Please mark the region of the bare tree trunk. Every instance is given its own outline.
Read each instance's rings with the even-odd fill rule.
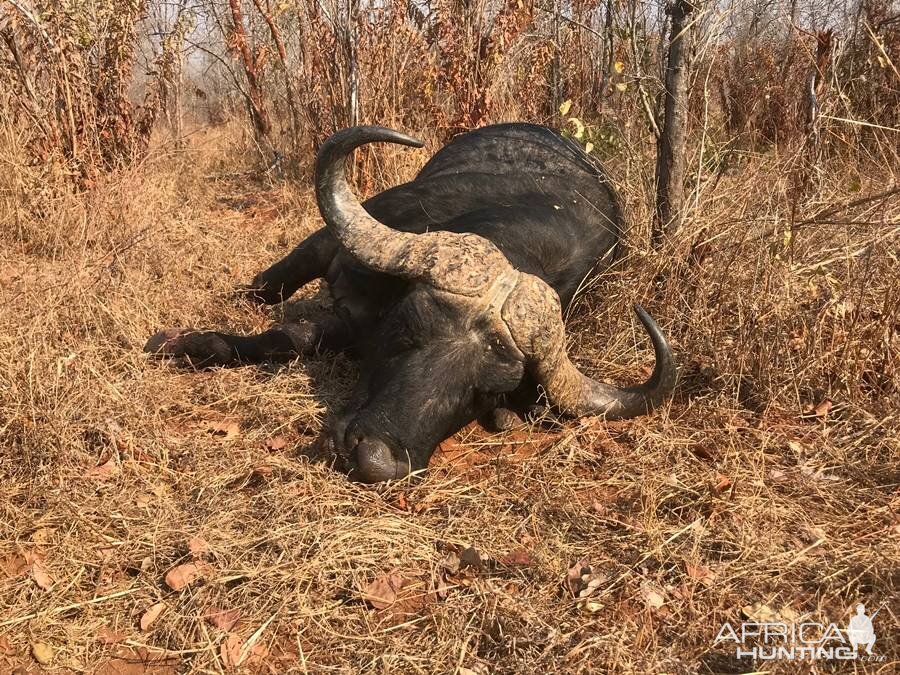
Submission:
[[[601,76],[599,88],[598,109],[602,110],[607,98],[615,62],[614,23],[614,13],[615,9],[613,0],[606,0],[605,9],[605,22],[603,44],[601,51],[601,57],[603,60],[601,67]]]
[[[356,126],[360,122],[358,64],[357,45],[358,41],[357,20],[359,9],[359,0],[346,0],[346,23],[344,29],[344,45],[347,61],[347,105],[348,121],[350,126]]]
[[[188,28],[186,10],[187,0],[180,0],[171,33],[163,41],[162,52],[160,56],[163,66],[160,70],[159,75],[163,88],[165,88],[167,78],[171,84],[171,89],[163,102],[168,120],[170,124],[174,138],[175,147],[181,150],[184,146],[183,115],[183,87],[184,83],[182,50],[185,32]]]
[[[236,45],[241,55],[248,84],[248,105],[252,122],[259,142],[271,149],[270,133],[271,127],[268,115],[264,103],[256,61],[249,46],[242,13],[241,0],[229,0],[232,22],[232,29]]]
[[[561,49],[560,12],[559,0],[554,0],[553,5],[553,55],[551,59],[551,102],[553,115],[558,112],[562,103],[561,90],[560,55]]]
[[[832,38],[833,34],[831,30],[817,33],[816,63],[810,70],[807,76],[805,91],[805,123],[807,140],[814,160],[818,150],[818,123],[819,104],[817,91],[824,77],[832,49]]]
[[[663,127],[657,142],[656,185],[656,218],[651,234],[651,242],[654,247],[659,247],[665,238],[675,233],[681,224],[684,191],[685,157],[685,130],[686,124],[688,75],[687,50],[688,35],[686,30],[687,18],[696,8],[698,0],[675,0],[667,7],[671,17],[670,36],[667,63],[665,72],[664,111]]]
[[[292,144],[295,150],[299,149],[299,141],[300,119],[298,111],[292,78],[287,66],[286,49],[280,31],[271,11],[270,2],[266,0],[266,4],[264,8],[260,0],[253,0],[255,6],[265,21],[277,50],[280,65],[283,75],[287,101],[290,114],[291,126]]]

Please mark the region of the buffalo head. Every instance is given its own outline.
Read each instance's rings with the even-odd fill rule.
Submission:
[[[580,372],[567,356],[560,300],[555,291],[538,277],[517,270],[492,242],[475,234],[439,231],[416,234],[392,229],[372,218],[352,193],[345,176],[346,156],[362,144],[381,141],[421,148],[421,141],[383,127],[350,128],[329,138],[320,150],[316,167],[316,196],[323,220],[350,254],[366,268],[410,282],[406,294],[388,311],[369,340],[361,380],[343,417],[334,426],[332,434],[337,450],[349,460],[351,475],[369,483],[402,477],[425,467],[437,443],[493,406],[500,395],[515,390],[527,375],[540,386],[549,402],[564,414],[622,419],[649,412],[668,397],[674,386],[676,371],[672,354],[658,325],[639,307],[634,308],[654,344],[656,366],[646,383],[625,389],[593,380]]]

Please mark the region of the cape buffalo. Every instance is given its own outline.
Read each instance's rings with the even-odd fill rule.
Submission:
[[[151,353],[187,357],[194,365],[219,365],[290,358],[318,350],[353,350],[361,356],[361,378],[343,415],[334,423],[329,434],[351,477],[368,483],[394,479],[425,468],[434,449],[444,439],[473,420],[529,396],[533,404],[541,393],[560,413],[621,419],[647,413],[669,397],[677,374],[673,357],[659,326],[639,307],[634,308],[654,345],[656,364],[651,377],[643,384],[623,389],[585,377],[571,362],[566,351],[562,311],[589,277],[607,267],[616,257],[623,221],[618,197],[600,168],[575,144],[546,127],[519,123],[490,126],[461,135],[437,153],[411,182],[389,189],[360,204],[346,182],[346,157],[360,145],[380,141],[421,148],[422,141],[377,125],[355,127],[335,133],[321,147],[315,169],[316,199],[326,227],[312,234],[287,256],[254,278],[251,294],[262,303],[279,303],[312,279],[325,277],[333,297],[333,311],[323,322],[281,324],[259,335],[241,336],[219,332],[170,329],[154,334],[144,349]]]

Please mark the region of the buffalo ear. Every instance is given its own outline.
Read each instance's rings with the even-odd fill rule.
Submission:
[[[654,346],[656,362],[653,374],[645,383],[633,387],[621,388],[591,379],[579,371],[568,357],[565,344],[565,334],[559,298],[553,289],[540,279],[531,275],[521,274],[519,282],[505,303],[502,315],[516,344],[525,355],[528,369],[543,388],[550,403],[565,414],[575,416],[596,415],[611,419],[623,419],[649,413],[672,395],[676,380],[676,369],[672,353],[662,332],[654,320],[640,306],[634,306],[639,318],[650,336]]]

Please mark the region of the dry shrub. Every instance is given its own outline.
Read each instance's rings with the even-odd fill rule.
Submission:
[[[147,89],[144,105],[135,106],[130,99],[138,24],[146,9],[146,2],[134,0],[127,1],[96,0],[86,3],[14,3],[6,1],[0,4],[0,35],[4,48],[0,55],[0,82],[12,95],[4,101],[6,111],[22,136],[18,142],[26,147],[38,166],[57,164],[81,182],[93,180],[97,173],[121,166],[142,157],[161,107],[160,85],[173,70],[173,51],[181,47],[171,43],[161,56],[159,79]]]

